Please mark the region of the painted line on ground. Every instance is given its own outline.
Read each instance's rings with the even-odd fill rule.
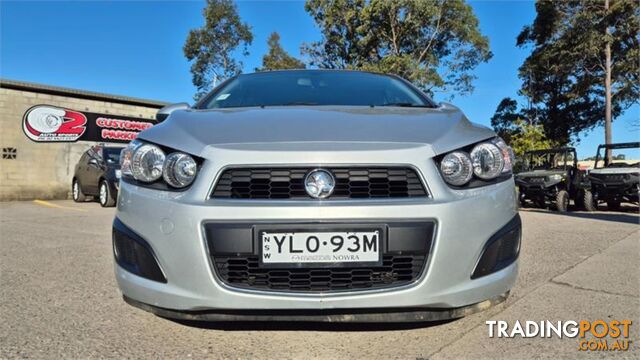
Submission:
[[[47,207],[54,208],[64,209],[77,211],[86,212],[86,210],[84,209],[63,206],[46,201],[42,200],[36,200],[38,199],[34,200],[33,201],[33,202],[39,205]]]

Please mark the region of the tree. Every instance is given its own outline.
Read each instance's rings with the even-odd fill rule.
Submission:
[[[635,0],[571,1],[538,0],[536,4],[537,15],[533,23],[522,30],[517,40],[518,46],[532,46],[532,52],[520,68],[519,75],[523,81],[520,93],[529,98],[541,124],[550,138],[565,143],[572,137],[578,137],[581,132],[605,123],[605,142],[611,143],[610,122],[639,100],[640,94],[640,77],[638,71],[640,20],[640,7]]]
[[[561,146],[567,144],[550,140],[546,135],[543,127],[530,117],[527,110],[519,109],[516,101],[510,98],[504,98],[498,106],[495,113],[491,119],[491,124],[498,135],[502,138],[513,148],[514,152],[517,156],[521,156],[527,151]]]
[[[488,38],[480,33],[477,20],[470,6],[462,0],[400,0],[396,1],[378,0],[307,0],[305,8],[320,28],[322,36],[320,41],[303,45],[303,51],[310,59],[311,64],[324,68],[350,68],[397,74],[409,80],[428,93],[446,91],[450,93],[467,94],[473,91],[473,69],[491,58]]]
[[[273,32],[268,39],[269,52],[263,56],[263,63],[262,68],[256,68],[256,71],[261,71],[285,69],[305,69],[305,64],[301,61],[288,54],[282,47],[280,44],[280,37],[277,32]]]
[[[512,148],[516,156],[520,157],[527,151],[557,147],[558,145],[548,139],[545,134],[543,127],[540,125],[530,124],[523,120],[519,119],[515,124],[517,131],[512,134],[509,144]]]
[[[504,98],[499,104],[494,114],[491,119],[491,124],[495,132],[509,144],[512,135],[517,131],[517,121],[521,120],[524,117],[522,113],[518,108],[517,102],[511,98]]]
[[[248,47],[254,39],[248,24],[242,23],[234,3],[230,0],[207,0],[207,4],[203,11],[205,23],[201,28],[192,29],[189,33],[183,49],[186,58],[192,62],[191,69],[193,83],[197,88],[196,99],[207,93],[211,87],[213,81],[214,86],[217,81],[236,75],[242,71],[242,63],[234,58],[234,51],[240,46],[243,56],[248,55]]]

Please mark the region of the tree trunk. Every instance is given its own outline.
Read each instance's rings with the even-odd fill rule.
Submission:
[[[611,127],[612,121],[611,106],[612,102],[611,85],[611,56],[610,33],[609,26],[606,19],[605,20],[606,31],[605,36],[605,78],[605,144],[612,144],[612,131]],[[607,163],[610,163],[612,154],[611,149],[606,149],[605,151]],[[605,17],[608,15],[609,9],[609,0],[605,0]]]

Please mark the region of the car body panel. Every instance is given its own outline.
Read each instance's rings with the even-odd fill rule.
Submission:
[[[432,148],[433,153],[438,154],[452,150],[493,137],[495,133],[488,128],[470,123],[458,108],[443,103],[439,108],[422,108],[319,106],[295,106],[279,107],[176,111],[164,122],[140,133],[138,139],[161,143],[166,146],[200,156],[205,147],[232,144],[273,143],[322,143],[326,142],[351,144],[366,143],[402,143],[427,145]]]

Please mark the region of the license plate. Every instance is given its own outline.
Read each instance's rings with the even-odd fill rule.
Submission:
[[[295,266],[315,264],[317,265],[348,266],[368,265],[380,262],[381,246],[381,230],[363,231],[321,232],[302,231],[298,232],[286,232],[280,231],[274,232],[266,231],[260,232],[261,261],[263,265],[276,264],[282,264]]]

